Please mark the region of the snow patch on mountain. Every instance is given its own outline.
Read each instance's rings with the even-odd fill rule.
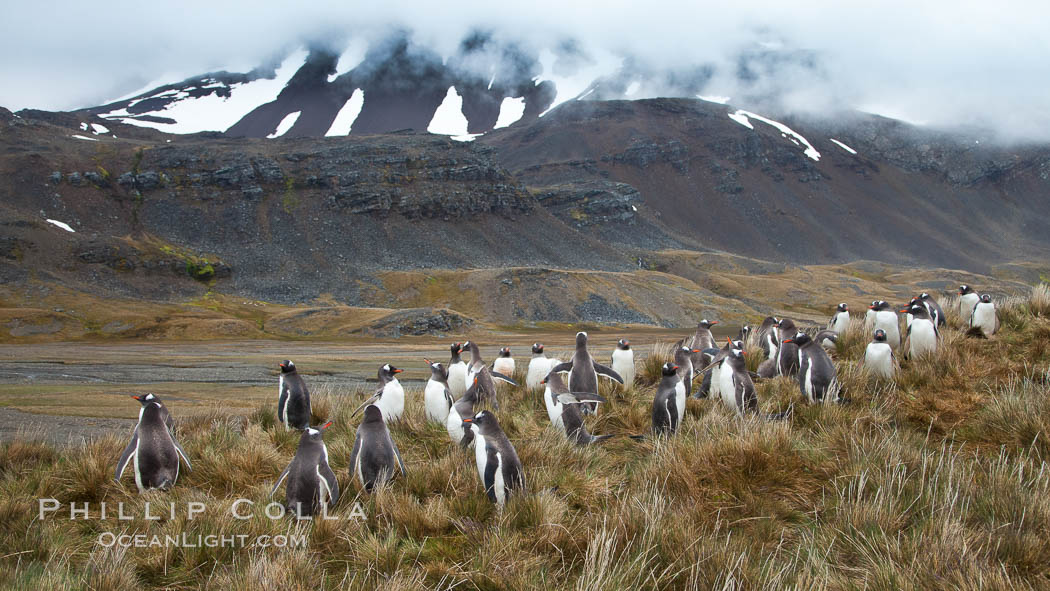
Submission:
[[[53,219],[46,219],[46,222],[56,226],[62,229],[71,233],[75,233],[75,230],[66,223]]]
[[[338,59],[335,73],[328,75],[327,80],[330,83],[340,76],[354,69],[363,62],[369,45],[362,39],[353,39]]]
[[[462,112],[462,98],[457,92],[454,86],[450,86],[443,101],[436,111],[426,130],[431,133],[459,137],[470,136],[468,129],[469,122]]]
[[[499,114],[494,129],[507,127],[520,120],[524,113],[526,106],[526,102],[523,96],[514,98],[507,97],[502,100]]]
[[[593,55],[589,64],[570,73],[564,73],[558,64],[559,58],[554,52],[548,49],[543,49],[539,55],[539,61],[543,69],[543,73],[533,79],[537,85],[547,79],[555,83],[556,96],[548,109],[538,116],[542,117],[560,104],[571,99],[580,97],[585,92],[593,89],[595,81],[622,68],[625,59],[608,52],[603,52]]]
[[[856,155],[857,151],[842,142],[838,140],[833,138],[828,138],[833,142],[846,151],[852,154]]]
[[[284,116],[273,133],[267,135],[268,140],[279,137],[283,135],[293,127],[301,114],[301,111],[295,111]]]
[[[170,90],[155,96],[173,99],[164,109],[147,113],[153,116],[173,119],[174,123],[152,121],[137,119],[124,108],[101,114],[101,117],[139,126],[148,127],[171,133],[194,133],[206,131],[225,131],[259,106],[273,101],[307,59],[308,51],[299,49],[284,59],[273,78],[262,78],[244,83],[229,84],[230,96],[226,98],[214,93],[192,99],[187,91]],[[144,97],[133,102],[131,106],[152,97]]]
[[[362,110],[364,102],[364,93],[362,89],[357,88],[339,111],[328,130],[326,131],[325,136],[342,136],[349,135],[353,124]]]
[[[697,94],[696,97],[697,98],[704,101],[711,102],[719,104],[727,104],[732,97],[727,96],[717,95],[703,95]]]
[[[804,154],[815,161],[819,161],[820,153],[800,134],[799,134],[786,125],[746,110],[738,110],[734,113],[730,113],[729,117],[741,124],[752,129],[754,129],[749,119],[755,119],[765,123],[774,127],[780,131],[782,136],[789,139],[798,146],[805,146]]]
[[[93,141],[98,141],[96,138],[88,137],[76,134],[73,134],[71,137],[82,140]]]
[[[728,113],[729,118],[742,125],[748,128],[753,130],[754,128],[746,115],[742,115],[739,111],[735,113]]]

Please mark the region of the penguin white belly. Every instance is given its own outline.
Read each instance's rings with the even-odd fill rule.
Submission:
[[[458,444],[461,442],[465,434],[462,424],[462,418],[454,406],[449,409],[446,421],[446,429],[453,443]]]
[[[466,376],[467,372],[466,364],[462,362],[450,365],[448,369],[448,384],[450,392],[455,400],[460,397],[466,392],[467,378]]]
[[[722,371],[722,366],[725,361],[721,361],[711,369],[711,378],[710,383],[709,396],[716,398],[721,396],[723,390],[721,381]]]
[[[388,422],[400,418],[404,410],[404,390],[397,379],[391,379],[384,387],[381,399],[374,404],[380,409],[385,422]]]
[[[475,378],[479,372],[475,370],[471,367],[468,367],[464,375],[464,393],[472,385]]]
[[[612,369],[618,373],[623,378],[625,387],[629,386],[633,383],[635,376],[635,370],[633,350],[626,350],[616,349],[612,355]]]
[[[720,371],[719,380],[719,385],[720,397],[722,401],[728,408],[734,410],[738,415],[742,414],[742,410],[737,403],[735,396],[735,385],[733,381],[734,373],[727,368],[723,371]]]
[[[544,357],[535,357],[530,360],[527,371],[526,380],[526,385],[528,389],[535,389],[542,385],[541,382],[549,372],[551,366],[549,358]]]
[[[930,320],[922,319],[917,319],[913,321],[909,337],[909,356],[913,358],[936,350],[937,342],[936,333],[933,324]]]
[[[684,416],[686,397],[685,383],[683,381],[679,381],[675,388],[675,401],[677,412],[679,426],[680,426]]]
[[[424,393],[424,398],[425,412],[428,419],[443,425],[448,417],[449,404],[445,396],[445,386],[439,382],[432,379],[427,382]]]
[[[806,362],[807,366],[804,376],[804,389],[808,400],[811,404],[814,403],[814,388],[812,380],[813,376],[813,370],[812,365],[807,358]]]
[[[279,417],[284,426],[287,431],[288,429],[288,418],[287,414],[289,403],[288,405],[288,400],[285,400],[285,404],[282,410],[282,415]],[[279,381],[279,385],[278,402],[281,396],[284,391],[284,378],[281,374]]]
[[[888,379],[893,378],[894,370],[892,351],[891,347],[887,343],[874,342],[868,344],[865,353],[864,363],[866,368],[872,373],[877,376]]]
[[[767,360],[774,360],[778,359],[779,345],[775,335],[772,330],[766,338],[768,347],[768,353]]]
[[[961,296],[959,302],[959,316],[961,321],[968,326],[970,325],[974,309],[979,300],[979,296],[975,293],[972,293]]]
[[[493,370],[509,377],[512,377],[515,370],[515,363],[513,358],[500,357],[495,360],[493,366]]]
[[[974,310],[971,321],[972,326],[979,328],[986,337],[994,334],[995,330],[995,311],[994,304],[990,303],[978,303]]]
[[[901,340],[899,326],[899,321],[896,313],[886,310],[877,312],[876,316],[874,328],[884,330],[887,337],[887,341],[893,349],[899,348]]]
[[[874,331],[875,319],[877,315],[876,311],[869,309],[865,315],[865,332],[870,333]]]
[[[549,387],[545,389],[544,396],[545,403],[549,418],[552,424],[561,431],[565,432],[564,424],[562,419],[562,415],[564,408],[563,404],[552,399],[552,393]]]
[[[834,332],[839,335],[843,335],[850,329],[851,320],[849,312],[838,312],[835,316],[830,328]]]
[[[144,491],[144,486],[139,464],[139,445],[141,445],[141,438],[136,442],[136,447],[133,453],[133,465],[135,481],[140,494]]]
[[[331,492],[327,485],[327,481],[322,476],[319,469],[319,465],[315,467],[315,471],[318,481],[318,499],[320,505],[327,505],[331,498]]]
[[[484,480],[484,475],[486,470],[488,458],[487,455],[486,442],[484,436],[479,432],[475,432],[474,435],[475,452],[476,464],[483,489],[485,485]]]

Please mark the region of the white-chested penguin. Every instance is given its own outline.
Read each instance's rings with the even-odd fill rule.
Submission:
[[[461,355],[463,348],[461,343],[453,343],[450,348],[451,352],[450,360],[447,366],[449,389],[454,399],[463,395],[469,386],[467,375],[467,363],[461,359]]]
[[[795,336],[784,341],[789,341],[798,348],[798,380],[801,391],[810,403],[823,402],[834,396],[836,401],[840,400],[839,395],[836,368],[826,351],[805,332],[798,331]]]
[[[488,498],[502,508],[513,493],[523,492],[525,485],[524,471],[515,449],[501,428],[494,414],[484,409],[472,418],[463,419],[472,432],[475,442],[476,461],[479,475]]]
[[[284,360],[279,364],[280,370],[278,411],[278,420],[288,429],[304,429],[309,426],[311,415],[310,395],[304,380],[298,373],[295,364],[289,360]]]
[[[959,287],[958,294],[959,295],[958,306],[959,317],[962,324],[966,326],[970,326],[972,313],[980,298],[979,294],[973,290],[971,286],[963,284]]]
[[[705,366],[706,364],[695,366],[692,360],[703,352],[702,351],[684,346],[679,342],[675,348],[674,357],[674,363],[679,367],[678,374],[683,383],[687,397],[692,396],[692,387],[693,379],[697,370]],[[700,362],[703,363],[702,357]]]
[[[490,400],[495,408],[499,409],[495,380],[503,381],[514,386],[518,385],[511,376],[489,369],[482,358],[477,344],[472,341],[467,341],[463,344],[464,350],[469,350],[471,355],[467,367],[467,387],[473,387],[476,379],[478,391],[478,400]]]
[[[744,344],[743,340],[734,340],[727,338],[726,344],[719,350],[709,350],[710,364],[703,371],[704,376],[701,385],[694,396],[696,398],[706,398],[710,396],[717,398],[721,396],[721,372],[725,364],[726,358],[731,350],[735,348],[743,350]]]
[[[724,349],[726,354],[719,360],[720,368],[717,377],[718,383],[716,387],[717,393],[715,397],[720,400],[729,408],[734,409],[739,416],[758,412],[758,404],[756,392],[753,382],[746,368],[745,353],[742,349],[733,346],[730,341],[731,348]]]
[[[654,435],[676,434],[684,415],[686,396],[685,385],[679,375],[679,366],[674,363],[668,362],[663,365],[661,369],[662,377],[654,397],[652,413],[652,431]]]
[[[835,312],[829,321],[827,329],[833,332],[837,335],[842,336],[847,333],[851,325],[851,319],[847,303],[843,302],[838,305]],[[823,339],[822,346],[831,349],[835,347],[835,343],[829,339]]]
[[[535,342],[532,346],[532,356],[528,366],[526,378],[526,388],[533,390],[541,386],[543,380],[549,372],[551,367],[551,360],[547,358],[544,352],[544,344]]]
[[[919,295],[919,299],[929,312],[937,327],[944,327],[946,324],[946,319],[943,310],[937,301],[928,292],[924,292]]]
[[[365,410],[363,419],[356,432],[356,436],[350,459],[349,468],[351,477],[356,479],[365,491],[371,493],[375,487],[388,483],[398,474],[403,475],[407,472],[400,453],[392,438],[381,411],[376,405],[369,405]]]
[[[755,339],[762,349],[766,359],[775,360],[780,341],[777,331],[777,325],[780,321],[775,317],[767,316],[763,321],[755,333]]]
[[[866,347],[864,356],[860,362],[860,367],[879,378],[892,379],[898,368],[898,363],[895,355],[888,343],[885,331],[880,328],[874,331],[873,339]]]
[[[623,385],[624,381],[620,374],[610,368],[595,362],[589,353],[587,348],[588,336],[586,332],[578,332],[576,336],[576,347],[574,355],[570,361],[554,366],[551,371],[556,372],[569,372],[568,386],[572,392],[589,393],[597,394],[598,390],[597,377],[601,375],[610,378]],[[585,414],[592,414],[597,406],[587,403],[582,408]]]
[[[626,339],[620,339],[617,343],[616,348],[612,353],[610,367],[622,377],[624,382],[625,386],[633,385],[636,373],[636,369],[634,359],[634,353],[630,346],[630,342]]]
[[[905,323],[905,333],[910,327],[912,322],[913,316],[910,309],[913,305],[922,305],[920,300],[918,296],[914,296],[908,303],[904,305],[901,311],[904,313]]]
[[[777,334],[782,337],[777,354],[776,367],[777,375],[788,376],[796,375],[799,371],[800,358],[797,343],[793,340],[793,336],[798,332],[795,323],[790,319],[784,318],[779,321],[777,325]]]
[[[685,344],[691,351],[692,364],[695,369],[699,369],[707,365],[711,360],[705,357],[702,352],[706,349],[718,348],[711,330],[719,321],[711,321],[705,318],[698,323],[695,333]]]
[[[982,336],[987,338],[997,333],[1000,327],[1000,323],[995,306],[989,294],[983,294],[975,305],[970,320],[970,334]]]
[[[509,347],[503,347],[500,350],[496,359],[493,363],[492,368],[493,371],[512,378],[515,370],[515,363]]]
[[[877,313],[877,309],[879,306],[879,300],[873,300],[869,306],[865,314],[865,318],[864,331],[870,333],[875,329],[875,321]]]
[[[738,340],[744,344],[745,349],[753,345],[753,336],[754,330],[752,326],[747,324],[741,326],[737,341]]]
[[[279,477],[271,492],[271,499],[283,481],[287,480],[285,502],[288,512],[294,517],[305,517],[315,515],[322,511],[322,505],[334,506],[340,495],[338,483],[334,473],[329,464],[327,448],[323,440],[323,431],[332,425],[331,421],[318,428],[308,428],[303,431],[295,456]]]
[[[354,415],[369,405],[374,403],[382,413],[384,420],[388,422],[399,419],[404,412],[405,398],[404,389],[395,375],[404,371],[389,364],[384,364],[378,371],[379,386],[373,395],[354,411]]]
[[[904,350],[908,359],[914,359],[922,355],[935,352],[940,338],[936,322],[931,316],[928,308],[918,300],[908,308],[900,311],[911,313],[912,321],[907,329]]]
[[[185,461],[188,469],[192,469],[188,456],[175,439],[165,420],[171,417],[156,395],[147,400],[147,396],[132,396],[141,403],[138,423],[134,430],[130,441],[118,461],[115,472],[115,479],[119,481],[128,464],[132,462],[137,489],[140,493],[150,489],[168,490],[176,483],[179,473],[179,457]]]
[[[873,325],[873,329],[881,329],[885,331],[887,337],[887,341],[891,347],[895,351],[900,348],[901,342],[901,336],[899,323],[899,319],[895,310],[885,300],[879,300],[872,305],[869,309],[873,310],[875,314]]]
[[[473,445],[473,435],[469,429],[464,429],[464,419],[474,416],[481,401],[477,378],[460,398],[456,400],[450,408],[446,424],[447,431],[452,442],[465,447]]]
[[[448,384],[448,370],[440,363],[424,359],[431,371],[431,376],[425,385],[424,394],[424,408],[427,419],[442,425],[446,424],[449,411],[453,403],[453,399]]]
[[[169,411],[162,401],[153,393],[147,393],[146,395],[142,396],[133,395],[132,397],[144,405],[151,402],[159,404],[161,408],[159,412],[165,424],[171,433],[175,434],[174,421]]]
[[[581,446],[601,441],[612,437],[612,435],[596,436],[588,433],[584,425],[583,414],[580,408],[580,404],[587,401],[604,402],[604,398],[594,394],[582,393],[578,395],[570,391],[559,373],[551,372],[544,380],[546,387],[544,394],[545,402],[552,425],[564,434],[567,438]]]

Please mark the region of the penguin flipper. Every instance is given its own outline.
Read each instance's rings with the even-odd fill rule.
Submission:
[[[291,462],[280,475],[272,490],[271,489],[270,497],[272,498],[283,481],[286,479],[290,472],[291,466]]]
[[[131,460],[137,448],[138,440],[138,427],[136,426],[129,443],[123,452],[116,466],[115,475],[115,480],[119,482],[120,479],[127,466]]]
[[[598,375],[602,375],[611,379],[623,385],[625,380],[615,371],[609,367],[597,363],[593,363],[595,371]]]
[[[289,390],[288,385],[284,382],[280,392],[277,410],[277,414],[278,422],[284,424],[285,422],[285,410],[289,396]]]
[[[502,458],[494,446],[486,444],[486,449],[487,459],[483,476],[483,482],[487,496],[494,503],[498,503],[495,492],[495,479],[496,471],[501,469]]]
[[[178,453],[185,462],[189,471],[192,471],[192,466],[190,461],[186,453],[178,442],[171,436],[171,440]]]
[[[490,371],[491,376],[495,379],[497,379],[510,384],[514,386],[520,385],[510,377],[498,372],[494,371]]]
[[[352,479],[358,476],[357,466],[361,449],[361,437],[359,433],[355,438],[354,444],[350,455],[349,464],[350,475]]]
[[[573,366],[572,360],[568,362],[564,362],[554,366],[550,369],[549,373],[557,373],[570,372]]]
[[[450,409],[454,405],[454,401],[452,397],[449,389],[445,386],[443,393],[448,406]]]
[[[364,402],[356,409],[355,409],[351,415],[351,417],[355,416],[366,407],[376,401],[380,399],[383,391],[382,387],[381,387],[368,399]]]
[[[396,444],[391,436],[390,442],[395,455],[398,466],[402,476],[406,476],[407,471],[403,461],[402,457]]]
[[[335,474],[326,461],[318,465],[317,473],[321,481],[328,491],[329,495],[329,504],[334,506],[338,501],[340,494],[339,486]]]

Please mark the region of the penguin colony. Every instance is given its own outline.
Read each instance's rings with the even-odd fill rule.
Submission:
[[[701,320],[693,335],[674,344],[673,361],[663,364],[652,405],[650,432],[631,438],[673,436],[682,424],[687,397],[713,398],[741,416],[761,416],[753,380],[792,375],[807,403],[845,402],[838,387],[835,364],[828,352],[853,323],[846,302],[838,305],[825,330],[811,334],[798,328],[792,320],[766,317],[757,329],[744,325],[738,335],[720,346],[710,330],[718,321]],[[473,449],[479,481],[488,499],[500,507],[526,487],[525,471],[513,444],[500,426],[497,381],[517,385],[512,376],[515,366],[509,347],[502,347],[492,365],[486,364],[475,341],[451,344],[448,364],[424,359],[431,373],[423,391],[422,404],[427,420],[446,427],[452,445]],[[601,443],[614,435],[592,435],[585,425],[585,415],[596,413],[604,398],[598,394],[599,377],[627,387],[635,382],[635,358],[628,339],[620,339],[613,350],[609,367],[597,362],[588,349],[588,333],[578,332],[573,357],[566,363],[546,356],[542,342],[533,344],[525,382],[530,391],[541,393],[552,427],[579,446]],[[279,363],[277,419],[285,428],[302,431],[296,454],[274,484],[271,497],[284,485],[285,507],[299,517],[314,515],[339,501],[340,491],[322,435],[333,423],[312,427],[309,389],[291,359]],[[880,299],[870,303],[864,322],[865,330],[873,335],[859,364],[878,379],[893,379],[898,369],[897,352],[915,361],[937,350],[945,317],[940,305],[925,292],[899,310]],[[400,419],[406,406],[405,390],[396,377],[402,370],[387,363],[378,369],[379,388],[352,413],[361,416],[349,461],[350,476],[367,493],[406,474],[406,466],[387,424]],[[181,462],[191,469],[190,459],[175,438],[175,424],[166,406],[153,394],[132,397],[140,403],[139,421],[114,470],[117,481],[131,464],[138,492],[170,489],[178,479]],[[971,337],[989,338],[1000,329],[995,306],[989,294],[979,295],[965,284],[959,288],[959,311]],[[746,351],[750,346],[761,350],[763,358],[756,373],[746,370]],[[783,412],[761,415],[766,421],[790,419],[791,408]],[[906,315],[903,338],[898,313]],[[480,408],[487,401],[497,412]],[[703,378],[694,391],[694,379]],[[469,352],[469,362],[460,356]]]

